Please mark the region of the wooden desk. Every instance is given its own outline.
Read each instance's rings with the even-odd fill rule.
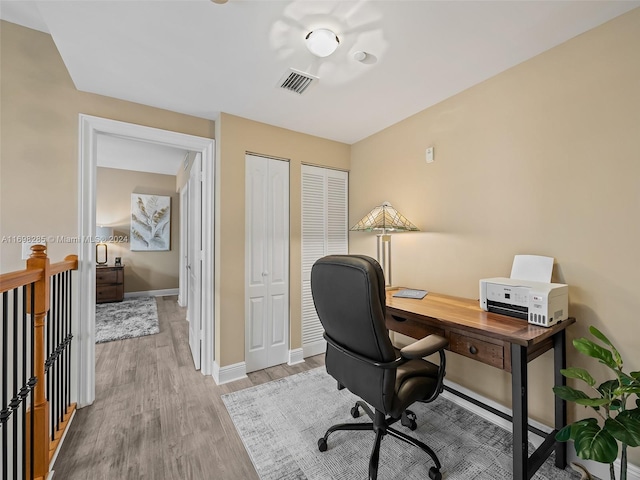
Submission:
[[[555,435],[566,423],[566,402],[555,396],[554,402],[555,412],[554,431],[548,434],[528,425],[528,384],[527,369],[528,363],[550,349],[554,349],[554,385],[565,385],[565,378],[559,373],[566,365],[565,329],[575,321],[574,317],[548,328],[532,325],[523,320],[483,311],[478,301],[434,293],[430,293],[421,300],[392,297],[396,289],[387,291],[386,326],[391,330],[419,339],[431,334],[437,334],[450,340],[447,350],[512,373],[512,394],[513,416],[507,415],[449,387],[444,389],[513,422],[513,480],[529,480],[555,448],[555,463],[558,468],[566,468],[566,443],[555,441]],[[528,429],[546,439],[530,457],[528,450]]]

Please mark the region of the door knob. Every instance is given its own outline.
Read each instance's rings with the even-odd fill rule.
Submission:
[[[264,277],[268,276],[268,271],[267,273],[266,271],[262,273],[263,278]]]

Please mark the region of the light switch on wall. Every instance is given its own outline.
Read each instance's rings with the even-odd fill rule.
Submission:
[[[428,147],[426,150],[426,163],[433,163],[434,161],[434,147]]]

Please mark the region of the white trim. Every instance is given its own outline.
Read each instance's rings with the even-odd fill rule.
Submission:
[[[467,401],[456,395],[447,391],[443,391],[441,395],[448,400],[504,429],[508,431],[512,431],[512,424],[507,420],[486,410],[479,406]],[[591,474],[603,479],[609,477],[609,465],[579,458],[576,454],[575,450],[572,445],[568,445],[567,452],[567,463],[575,462],[580,464],[587,468]],[[501,412],[512,415],[512,410],[498,403],[476,393],[451,381],[445,380],[445,385],[474,398],[487,405],[492,407]],[[640,467],[629,463],[627,480],[640,480]],[[548,426],[529,418],[529,424],[537,428],[542,431],[549,433],[554,429]],[[542,438],[533,432],[529,432],[529,440],[536,448],[543,442]],[[614,462],[614,467],[619,473],[620,465],[620,458]]]
[[[149,296],[153,297],[158,296],[174,296],[179,295],[179,288],[174,288],[172,289],[165,289],[145,291],[128,292],[124,294],[124,298],[144,297],[148,297]]]
[[[188,182],[181,187],[179,194],[180,196],[180,236],[179,259],[179,285],[178,302],[179,306],[183,307],[187,306],[186,283],[187,285],[186,266],[186,261],[185,257],[186,251],[187,232],[188,196]]]
[[[69,420],[65,429],[62,437],[59,442],[52,458],[51,457],[50,466],[52,472],[59,453],[66,438],[67,434],[70,430],[70,427],[76,415],[77,409],[74,409]]]
[[[220,367],[218,363],[214,361],[213,370],[213,378],[217,385],[221,385],[227,383],[242,379],[247,378],[246,369],[246,363],[242,362],[223,367]]]
[[[305,362],[302,348],[297,348],[299,349],[295,349],[289,350],[289,356],[288,365],[293,365]]]
[[[214,154],[215,140],[97,117],[79,114],[78,235],[85,239],[95,236],[97,142],[99,134],[111,134],[201,153],[203,162],[203,180],[206,192],[203,201],[203,276],[202,289],[206,292],[214,292],[214,213],[215,162]],[[95,249],[92,243],[80,243],[78,254],[78,294],[76,298],[76,310],[80,319],[76,326],[78,375],[78,408],[92,404],[95,398]],[[214,295],[205,295],[203,313],[203,343],[201,372],[206,375],[212,375],[214,352]]]
[[[303,357],[305,358],[316,355],[321,354],[326,352],[326,340],[322,339],[315,342],[303,345]]]

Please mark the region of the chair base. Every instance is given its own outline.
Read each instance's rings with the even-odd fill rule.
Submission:
[[[429,478],[433,480],[442,480],[441,468],[441,464],[434,451],[428,446],[422,442],[399,431],[390,426],[400,419],[402,424],[412,430],[416,428],[415,414],[408,410],[403,413],[402,417],[398,418],[387,417],[381,412],[377,410],[374,413],[367,404],[361,401],[357,401],[355,405],[351,410],[351,414],[353,418],[358,418],[360,408],[371,418],[372,422],[360,423],[348,423],[338,424],[331,427],[326,431],[325,435],[318,440],[318,449],[322,452],[326,451],[328,447],[327,442],[329,435],[336,431],[374,431],[376,436],[369,464],[369,480],[377,480],[380,447],[381,441],[384,435],[388,434],[411,445],[418,447],[430,456],[436,466],[429,468]]]

